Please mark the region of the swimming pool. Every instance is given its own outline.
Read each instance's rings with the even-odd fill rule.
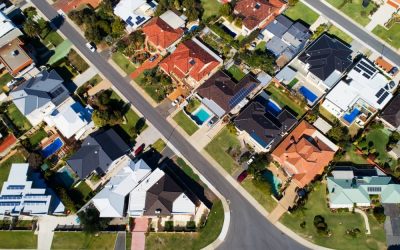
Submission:
[[[318,97],[312,92],[304,86],[301,86],[299,89],[299,91],[309,102],[314,103],[315,101]]]
[[[265,178],[272,186],[273,195],[275,196],[279,196],[280,193],[279,193],[281,186],[281,182],[271,171],[267,170],[265,170],[263,174],[263,175]]]
[[[347,114],[347,112],[343,117],[343,119],[349,123],[350,124],[354,121],[359,114],[360,112],[361,111],[356,108],[354,108],[351,113]]]
[[[72,175],[69,170],[68,170],[66,166],[63,166],[56,174],[56,178],[58,178],[61,183],[63,183],[65,188],[70,188],[75,181],[74,177]]]
[[[281,112],[281,108],[274,102],[270,100],[269,100],[267,104],[266,103],[266,107],[267,111],[270,111],[273,115],[277,115]]]
[[[200,125],[201,125],[208,120],[211,116],[203,107],[200,107],[193,115],[192,117],[195,122]]]
[[[62,141],[58,136],[52,143],[48,145],[44,148],[41,151],[42,156],[45,158],[47,158],[57,152],[63,145],[63,143]]]

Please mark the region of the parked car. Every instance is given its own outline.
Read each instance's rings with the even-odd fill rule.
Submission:
[[[159,57],[157,56],[159,55],[152,55],[154,56],[150,57],[149,61],[152,62]]]
[[[237,178],[237,180],[240,184],[248,175],[248,174],[247,170],[244,170]]]
[[[393,67],[388,73],[393,76],[397,74],[399,70],[397,67]]]
[[[96,50],[96,48],[94,44],[95,43],[89,42],[85,44],[87,45],[86,46],[91,52],[95,52]]]
[[[247,162],[247,165],[250,165],[254,160],[254,155],[252,155]]]
[[[180,102],[178,101],[180,100],[176,99],[170,104],[174,107]]]
[[[142,153],[145,147],[145,144],[144,143],[142,144],[137,148],[136,149],[134,152],[134,156],[138,156],[141,152]]]

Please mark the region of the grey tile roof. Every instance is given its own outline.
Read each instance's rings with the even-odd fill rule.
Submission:
[[[74,170],[81,179],[86,178],[89,174],[95,170],[100,173],[106,172],[110,166],[112,162],[129,152],[129,147],[113,129],[109,129],[96,132],[88,136],[83,142],[80,149],[73,155],[67,161],[68,165]]]
[[[395,96],[383,110],[380,116],[383,119],[390,124],[395,128],[396,128],[400,127],[400,96],[399,94]]]
[[[272,39],[267,42],[266,47],[269,51],[270,51],[277,57],[283,53],[283,52],[289,48],[289,45],[283,41],[279,38],[275,36]]]
[[[336,70],[342,73],[344,73],[346,70],[352,63],[350,56],[352,52],[352,50],[341,42],[335,39],[330,37],[326,34],[324,34],[321,36],[298,57],[300,61],[306,64],[310,64],[309,71],[311,72],[316,76],[323,81],[326,79]]]
[[[20,85],[11,92],[10,91],[10,95],[13,99],[13,101],[18,108],[24,115],[28,115],[28,114],[52,101],[58,97],[63,95],[66,97],[61,100],[57,100],[57,105],[68,97],[68,91],[63,84],[63,80],[55,70],[49,71],[43,71],[35,77],[31,78]]]
[[[279,38],[282,38],[283,34],[288,30],[291,25],[292,27],[293,22],[285,16],[283,15],[279,15],[270,23],[264,28]]]

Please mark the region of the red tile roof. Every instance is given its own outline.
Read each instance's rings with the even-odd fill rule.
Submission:
[[[275,16],[280,14],[280,9],[286,4],[278,0],[239,0],[233,10],[243,17],[243,25],[250,30],[254,29],[258,25],[270,16],[269,21],[273,20]],[[275,14],[272,16],[270,15]]]
[[[304,121],[298,125],[272,153],[273,158],[280,163],[285,170],[293,176],[293,179],[299,187],[303,187],[309,184],[317,175],[321,175],[326,167],[333,158],[336,150],[331,148],[320,139],[312,135],[317,131],[312,125]]]
[[[65,13],[67,13],[74,9],[75,9],[81,6],[82,5],[89,5],[94,8],[97,8],[99,5],[101,1],[102,0],[58,0],[54,5],[54,6],[56,9],[60,9]]]
[[[166,49],[180,38],[181,38],[184,32],[181,28],[175,29],[174,29],[168,25],[165,21],[158,17],[155,17],[143,27],[143,31],[147,37],[148,41],[152,43],[153,45],[157,47],[161,47],[162,49]]]
[[[9,134],[6,138],[5,137],[3,141],[0,145],[0,153],[4,152],[6,150],[11,146],[17,141],[16,137],[12,134]]]
[[[160,67],[169,74],[173,73],[176,76],[182,80],[188,75],[197,81],[200,81],[209,74],[217,67],[219,66],[220,62],[211,55],[192,40],[188,40],[178,45],[177,49],[160,63]]]

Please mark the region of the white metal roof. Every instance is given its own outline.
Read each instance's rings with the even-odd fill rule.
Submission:
[[[165,22],[171,27],[174,29],[178,29],[179,27],[183,27],[185,24],[185,20],[184,20],[179,16],[172,11],[170,10],[168,10],[161,15],[160,14],[160,18]]]

